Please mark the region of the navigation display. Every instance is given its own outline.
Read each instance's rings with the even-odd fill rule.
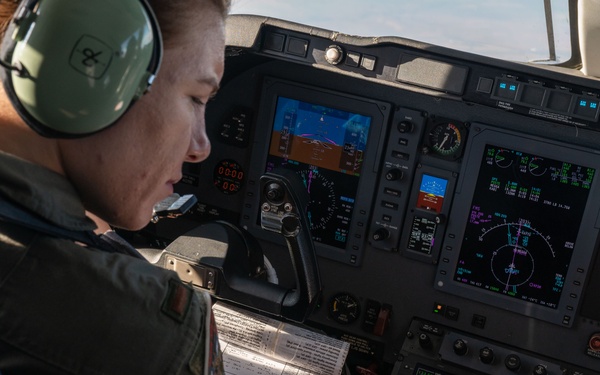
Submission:
[[[596,198],[599,187],[596,174],[600,167],[600,161],[595,151],[575,147],[560,142],[503,131],[493,130],[481,123],[472,128],[465,155],[469,159],[461,171],[461,177],[457,182],[452,207],[436,273],[435,288],[507,310],[564,326],[572,326],[582,294],[587,273],[591,271],[590,267],[599,233],[598,222],[600,203]]]
[[[267,159],[266,172],[282,166],[295,171],[301,176],[310,198],[307,214],[314,241],[340,248],[345,248],[349,233],[357,194],[359,179],[363,170],[364,159],[372,118],[368,116],[296,99],[278,96],[271,136],[271,140]]]
[[[555,309],[559,302],[575,246],[583,214],[595,174],[595,169],[489,144],[485,148],[458,261],[454,274],[455,280],[469,285]]]

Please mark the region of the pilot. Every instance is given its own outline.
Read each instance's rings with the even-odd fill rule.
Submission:
[[[137,231],[151,220],[154,204],[173,193],[173,185],[181,179],[183,162],[199,163],[209,156],[210,144],[205,129],[205,107],[217,90],[224,68],[224,22],[229,9],[229,0],[0,0],[2,87],[0,91],[0,374],[219,374],[224,372],[208,295],[196,292],[179,280],[174,272],[158,268],[144,260],[133,247],[94,235],[95,223],[84,215],[87,210],[113,226]]]

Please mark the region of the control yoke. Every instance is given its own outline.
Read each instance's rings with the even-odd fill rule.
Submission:
[[[314,246],[305,212],[308,202],[306,189],[296,174],[286,170],[280,170],[275,173],[268,172],[260,178],[260,222],[263,229],[281,235],[287,245],[294,270],[296,286],[290,289],[267,281],[262,249],[256,239],[246,231],[228,222],[217,221],[204,224],[179,237],[164,250],[157,264],[163,267],[176,271],[184,281],[191,282],[194,286],[208,291],[218,299],[226,300],[253,309],[298,322],[303,322],[312,311],[321,291],[321,285]]]

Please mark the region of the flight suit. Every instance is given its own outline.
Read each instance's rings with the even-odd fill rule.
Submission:
[[[0,374],[129,374],[223,374],[222,359],[208,295],[194,290],[179,280],[175,273],[155,266],[112,243],[105,246],[100,241],[97,245],[84,245],[68,237],[51,233],[55,227],[60,232],[90,234],[96,225],[85,216],[84,208],[71,184],[60,174],[0,152],[0,198],[19,209],[25,209],[25,216],[32,215],[52,230],[45,231],[0,218]],[[0,216],[10,211],[6,207]]]

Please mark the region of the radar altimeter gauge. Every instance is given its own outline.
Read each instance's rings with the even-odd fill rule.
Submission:
[[[429,133],[429,139],[430,149],[436,154],[443,157],[455,159],[461,156],[461,153],[463,148],[464,132],[464,128],[460,123],[444,121],[435,124]]]

